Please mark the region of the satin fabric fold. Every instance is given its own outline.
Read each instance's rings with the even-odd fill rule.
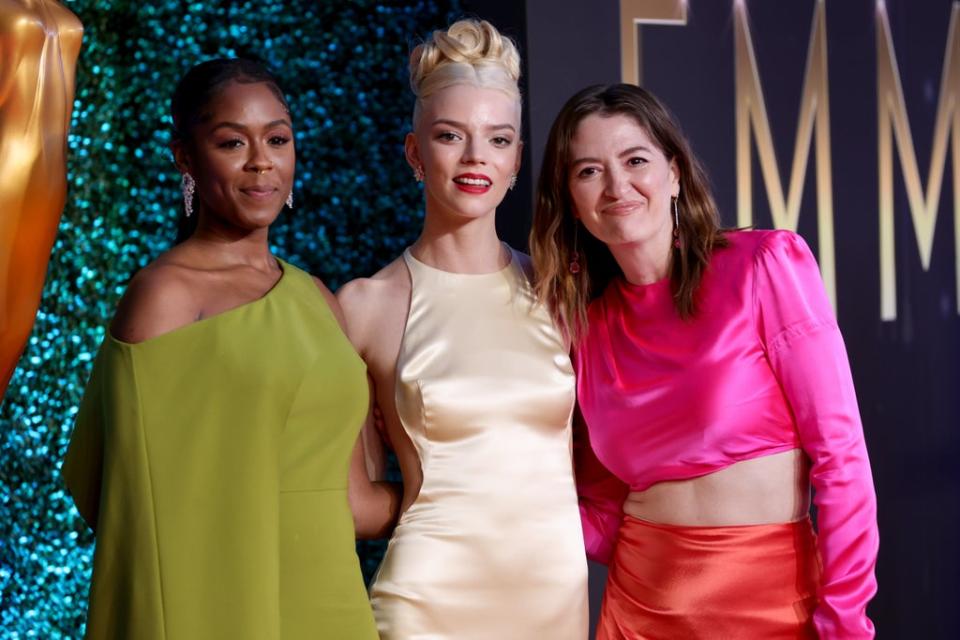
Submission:
[[[628,516],[624,518],[609,572],[596,640],[687,640],[710,639],[738,640],[817,639],[812,619],[820,573],[815,536],[809,519],[783,524],[716,527],[684,527],[650,523]]]

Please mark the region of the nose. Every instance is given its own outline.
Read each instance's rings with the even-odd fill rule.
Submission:
[[[605,172],[604,195],[613,200],[618,200],[625,197],[631,189],[629,175],[620,168],[615,167]]]
[[[254,142],[249,145],[250,152],[245,169],[260,174],[272,169],[274,165],[264,145],[258,142]]]
[[[475,137],[471,136],[466,140],[461,161],[466,164],[485,164],[485,154],[482,141]]]

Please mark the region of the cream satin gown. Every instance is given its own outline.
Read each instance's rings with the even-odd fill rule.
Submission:
[[[370,591],[375,616],[382,640],[472,639],[497,640],[584,640],[588,634],[586,562],[571,459],[571,414],[575,398],[574,378],[568,354],[544,307],[538,306],[520,261],[526,258],[511,250],[511,264],[491,274],[458,274],[438,270],[416,260],[407,249],[403,256],[413,281],[410,308],[398,359],[396,400],[399,416],[420,457],[424,478],[418,498],[401,517]]]

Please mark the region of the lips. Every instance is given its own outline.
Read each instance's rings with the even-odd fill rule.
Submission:
[[[620,216],[627,215],[640,208],[645,204],[638,201],[628,201],[626,202],[618,202],[602,208],[600,212],[605,215]]]
[[[270,198],[278,191],[277,187],[266,185],[254,185],[256,186],[245,187],[240,189],[241,193],[257,200],[262,200]]]
[[[492,180],[487,176],[483,174],[466,173],[455,176],[453,179],[455,186],[460,190],[467,193],[480,194],[486,193],[492,186]]]

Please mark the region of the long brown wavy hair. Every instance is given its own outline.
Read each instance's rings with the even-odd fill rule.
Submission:
[[[592,236],[575,218],[569,188],[572,140],[580,123],[588,116],[596,114],[602,116],[625,115],[634,119],[649,135],[669,161],[675,161],[680,180],[679,209],[679,247],[672,251],[671,283],[675,308],[682,318],[689,319],[696,313],[695,295],[713,249],[728,244],[720,226],[719,215],[706,174],[674,118],[660,101],[647,91],[632,84],[594,85],[582,90],[568,100],[553,123],[547,143],[538,183],[536,208],[529,242],[536,274],[534,287],[540,300],[548,306],[558,326],[572,343],[576,343],[586,326],[588,305],[622,272],[606,245]],[[570,265],[576,254],[579,258],[580,272],[571,273]]]

